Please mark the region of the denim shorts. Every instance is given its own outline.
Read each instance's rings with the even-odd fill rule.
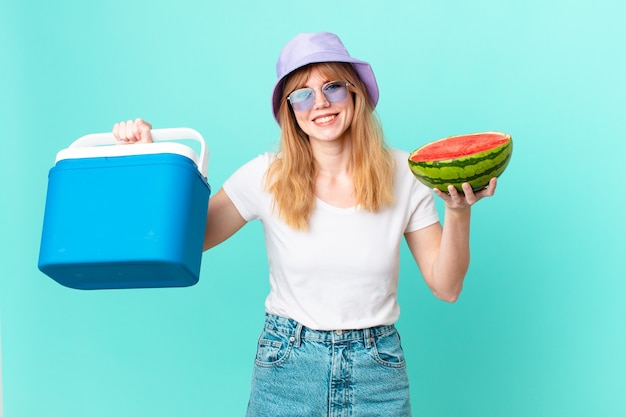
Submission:
[[[251,393],[247,413],[248,417],[407,417],[411,416],[408,378],[404,356],[397,330],[393,325],[360,330],[317,331],[304,327],[294,320],[267,314],[265,327],[259,339],[252,380]]]

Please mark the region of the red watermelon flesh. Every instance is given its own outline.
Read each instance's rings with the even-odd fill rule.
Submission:
[[[484,152],[497,147],[510,141],[510,136],[495,132],[488,132],[486,133],[480,133],[450,137],[433,142],[420,148],[419,152],[412,154],[411,161],[418,162],[437,161],[454,159],[479,153]]]

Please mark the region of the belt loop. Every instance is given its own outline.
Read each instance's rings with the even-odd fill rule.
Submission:
[[[365,328],[363,332],[364,340],[364,344],[366,349],[370,349],[371,347],[371,343],[370,330],[369,328]]]
[[[301,343],[301,338],[302,328],[303,328],[302,324],[298,322],[294,333],[294,345],[292,345],[296,348],[300,347]]]

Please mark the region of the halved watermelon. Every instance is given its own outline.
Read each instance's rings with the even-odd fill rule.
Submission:
[[[475,191],[485,187],[491,178],[501,176],[511,159],[513,145],[511,135],[499,132],[482,132],[448,137],[427,144],[417,149],[410,154],[408,161],[409,167],[418,180],[430,188],[437,188],[445,192],[450,184],[460,191],[462,183],[468,182]]]

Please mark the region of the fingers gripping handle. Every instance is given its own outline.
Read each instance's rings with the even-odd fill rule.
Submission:
[[[205,142],[199,132],[193,129],[184,127],[174,128],[152,129],[151,134],[153,141],[160,142],[181,140],[192,139],[200,143],[199,160],[199,168],[203,176],[207,178],[209,152]],[[105,145],[115,145],[119,143],[111,131],[104,133],[96,133],[83,136],[73,142],[68,148],[91,147]]]

